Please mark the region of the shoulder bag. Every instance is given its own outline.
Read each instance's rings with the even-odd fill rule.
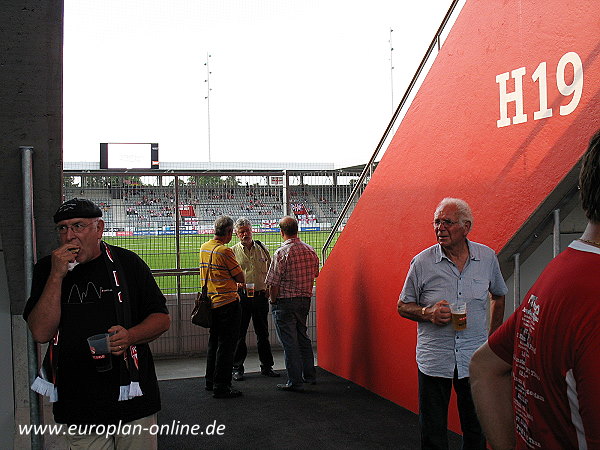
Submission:
[[[218,246],[218,245],[213,248],[210,257],[209,264],[207,268],[206,278],[203,286],[201,290],[197,295],[194,308],[192,311],[190,316],[192,324],[206,328],[210,328],[212,325],[212,302],[208,294],[207,285],[213,257],[214,251]]]
[[[267,259],[267,261],[269,264],[271,259],[268,251],[262,242],[258,240],[255,240],[255,241],[262,250],[262,251]],[[267,267],[268,269],[268,264]]]

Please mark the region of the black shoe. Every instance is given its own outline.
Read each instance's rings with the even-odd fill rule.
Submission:
[[[233,380],[238,381],[243,381],[244,379],[243,372],[238,371],[234,371],[232,374],[232,376]]]
[[[299,385],[285,384],[277,384],[276,388],[279,390],[285,391],[298,392],[304,392],[304,391],[303,387]]]
[[[231,398],[239,397],[243,395],[242,392],[235,389],[228,389],[230,390],[222,391],[218,391],[214,392],[213,397],[218,399]]]
[[[279,377],[282,375],[278,373],[277,373],[272,370],[272,368],[264,368],[266,369],[261,369],[261,373],[263,376],[272,377]]]

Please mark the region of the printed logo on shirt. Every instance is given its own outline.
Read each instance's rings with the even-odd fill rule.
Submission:
[[[101,300],[103,294],[108,293],[112,293],[112,289],[105,289],[101,287],[96,287],[93,282],[88,282],[84,290],[80,290],[78,285],[74,284],[71,288],[68,297],[67,295],[66,303],[72,304],[75,303],[93,303]]]

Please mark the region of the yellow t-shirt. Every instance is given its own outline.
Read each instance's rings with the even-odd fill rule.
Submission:
[[[237,285],[233,277],[239,274],[242,270],[238,263],[232,250],[216,239],[212,239],[202,245],[200,251],[200,268],[201,282],[203,286],[208,273],[208,284],[207,282],[208,293],[211,299],[213,308],[218,308],[234,301],[238,300]],[[212,251],[212,262],[210,262]]]

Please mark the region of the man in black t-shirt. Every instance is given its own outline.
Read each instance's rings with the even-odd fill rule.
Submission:
[[[104,228],[101,211],[92,201],[76,198],[61,204],[54,217],[61,244],[51,255],[40,260],[34,268],[31,295],[23,313],[35,342],[49,342],[49,348],[39,377],[31,387],[38,392],[49,395],[56,422],[78,426],[74,434],[66,433],[70,448],[88,448],[100,445],[99,441],[110,440],[108,448],[128,447],[133,440],[141,448],[156,448],[156,434],[117,433],[113,436],[98,435],[90,425],[117,425],[127,423],[131,426],[119,429],[127,430],[138,424],[147,429],[156,423],[156,412],[160,410],[160,399],[153,361],[148,343],[157,338],[169,328],[170,322],[165,299],[146,264],[134,253],[128,250],[108,245],[101,240]],[[97,372],[86,338],[99,333],[110,333],[111,371]]]

